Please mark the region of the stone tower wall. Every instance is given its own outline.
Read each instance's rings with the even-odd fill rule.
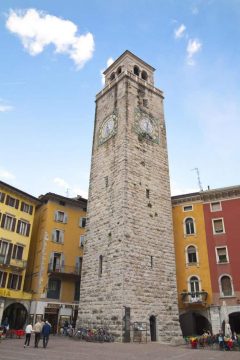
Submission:
[[[125,73],[115,82],[98,95],[96,103],[96,112],[88,209],[87,239],[84,252],[79,318],[79,325],[90,323],[94,325],[107,323],[112,331],[122,340],[124,307],[131,307],[131,321],[148,322],[151,315],[157,318],[157,340],[162,341],[170,341],[175,337],[180,335],[177,301],[171,206],[165,126],[164,122],[162,93],[153,87],[135,79],[131,74]],[[146,139],[136,132],[136,109],[147,113],[158,122],[159,143]],[[99,147],[98,133],[103,120],[114,111],[117,113],[118,128],[116,134]],[[103,255],[103,273],[99,275],[99,255]],[[143,107],[143,99],[147,99],[148,105]],[[149,199],[146,191],[149,190]]]

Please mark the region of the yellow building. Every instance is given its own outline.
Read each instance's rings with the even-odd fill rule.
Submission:
[[[30,252],[31,261],[27,270],[28,280],[26,283],[26,290],[32,290],[32,302],[30,312],[30,317],[34,323],[39,318],[45,317],[52,324],[54,332],[58,332],[65,320],[75,322],[78,307],[80,291],[81,270],[85,229],[87,200],[81,197],[73,198],[69,198],[48,192],[46,195],[38,197],[41,201],[41,205],[37,207],[32,237]]]
[[[26,269],[28,258],[31,234],[35,210],[35,206],[39,203],[39,200],[32,196],[1,181],[0,182],[0,322],[5,321],[7,317],[10,328],[18,329],[22,328],[25,323],[30,306],[31,294],[23,291],[23,287],[25,279]]]
[[[203,202],[199,193],[193,193],[191,194],[181,195],[172,197],[173,222],[175,247],[178,296],[180,315],[180,323],[184,336],[195,334],[202,334],[205,329],[211,330],[211,321],[209,308],[212,302],[212,293],[206,236],[203,207]]]

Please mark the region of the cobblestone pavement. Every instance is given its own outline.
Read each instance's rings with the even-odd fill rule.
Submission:
[[[231,360],[240,359],[240,351],[228,352],[209,350],[193,350],[184,346],[173,347],[156,343],[141,344],[135,343],[128,344],[114,343],[89,343],[76,341],[65,337],[57,337],[52,336],[49,341],[49,345],[47,349],[42,349],[42,340],[38,349],[33,348],[33,337],[29,348],[24,348],[24,339],[10,339],[2,340],[0,344],[0,360],[31,360],[36,358],[38,360],[111,360],[180,360],[204,360],[227,359]]]

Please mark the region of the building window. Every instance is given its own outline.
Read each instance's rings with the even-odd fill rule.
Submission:
[[[118,67],[117,71],[117,75],[120,75],[122,71],[121,65],[120,67]]]
[[[153,268],[153,256],[150,256],[150,267]]]
[[[7,275],[7,272],[0,271],[0,288],[5,288]]]
[[[65,264],[64,254],[62,253],[57,253],[53,252],[55,253],[51,253],[50,258],[50,262],[48,268],[49,271],[51,272],[55,272],[64,273],[64,266],[65,268],[64,262]]]
[[[99,277],[103,276],[102,275],[103,269],[103,255],[100,255],[99,258]]]
[[[55,215],[54,217],[55,221],[63,223],[67,223],[67,214],[65,214],[65,213],[61,211],[57,211],[56,210]]]
[[[187,263],[190,264],[196,264],[198,262],[197,259],[197,251],[195,247],[195,246],[191,246],[193,245],[187,247]]]
[[[192,211],[193,210],[193,206],[191,205],[185,205],[187,206],[183,206],[183,211],[185,212]]]
[[[15,231],[16,219],[12,216],[7,214],[3,214],[1,223],[1,227],[5,229],[5,230],[14,231]]]
[[[114,80],[115,78],[115,73],[113,72],[110,77],[110,81]]]
[[[55,229],[54,229],[52,233],[52,241],[54,241],[54,242],[63,244],[64,242],[64,232],[63,230]]]
[[[135,65],[133,69],[135,75],[139,76],[140,72],[139,67]]]
[[[47,298],[54,299],[59,299],[60,296],[61,282],[59,279],[49,279],[47,291]]]
[[[30,230],[30,224],[27,222],[22,220],[18,220],[17,229],[17,233],[19,233],[21,235],[25,236],[29,236]]]
[[[12,259],[22,260],[24,247],[19,245],[15,245],[13,246]]]
[[[31,216],[33,212],[33,206],[24,202],[21,202],[21,211],[26,212],[24,213],[29,213]]]
[[[82,247],[84,246],[85,240],[85,236],[83,235],[80,236],[80,241],[79,246]]]
[[[221,295],[224,296],[233,296],[233,294],[232,279],[227,275],[223,275],[220,279],[220,283]]]
[[[80,299],[80,280],[75,282],[74,297],[74,301],[79,301]]]
[[[9,246],[9,242],[2,240],[0,240],[0,264],[5,264],[7,256]]]
[[[148,99],[143,99],[143,105],[144,107],[148,107]]]
[[[4,203],[5,197],[5,193],[1,192],[0,193],[0,202],[3,203]]]
[[[224,227],[223,218],[219,218],[221,219],[212,219],[213,229],[213,233],[216,234],[220,234],[225,232]]]
[[[7,194],[6,201],[6,205],[13,207],[17,209],[18,209],[19,205],[19,200],[8,195]]]
[[[193,218],[187,218],[185,221],[185,233],[186,235],[190,235],[195,234],[195,229],[194,222]]]
[[[216,249],[216,253],[217,263],[225,263],[229,262],[228,256],[227,247],[217,247]]]
[[[142,79],[146,81],[148,77],[147,72],[143,70],[141,74]]]
[[[199,280],[196,276],[192,276],[190,279],[190,291],[191,293],[195,293],[200,291],[200,287]]]
[[[221,203],[222,202],[212,202],[210,205],[211,212],[220,211],[222,210]]]
[[[76,273],[79,275],[81,275],[82,265],[83,258],[78,256],[77,258],[76,256]]]
[[[81,228],[85,228],[86,224],[86,218],[85,217],[81,217],[80,220],[80,226]]]
[[[15,274],[10,273],[8,279],[8,283],[7,288],[16,290],[20,290],[21,288],[22,280],[22,276]]]

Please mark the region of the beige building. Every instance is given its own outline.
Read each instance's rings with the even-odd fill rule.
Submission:
[[[57,332],[65,320],[73,323],[76,319],[80,293],[81,270],[85,229],[87,200],[81,197],[73,198],[69,198],[48,192],[46,195],[40,196],[41,204],[37,207],[33,230],[30,252],[30,259],[27,271],[27,276],[26,289],[32,291],[32,301],[30,311],[30,317],[34,323],[39,318],[47,318],[52,325],[55,333]]]

